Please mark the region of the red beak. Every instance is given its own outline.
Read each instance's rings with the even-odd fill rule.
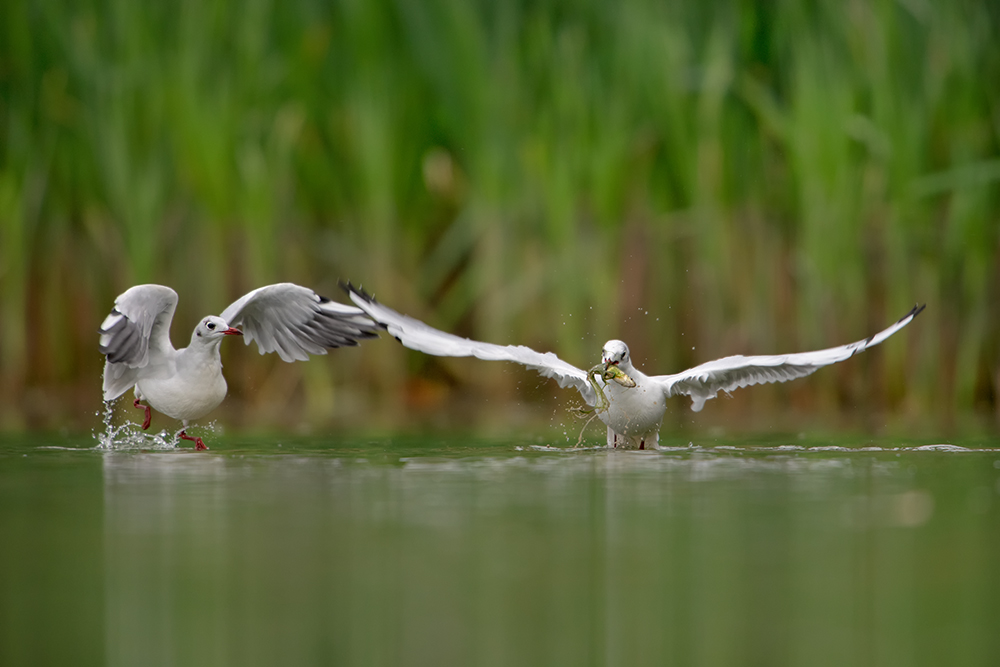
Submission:
[[[242,336],[243,332],[235,328],[231,327],[221,333],[225,335],[237,335]]]

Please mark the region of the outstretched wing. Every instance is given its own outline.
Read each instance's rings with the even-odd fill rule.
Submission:
[[[114,400],[134,385],[141,369],[148,365],[150,358],[173,350],[169,337],[170,324],[175,311],[178,299],[176,292],[168,287],[152,284],[133,286],[116,298],[114,307],[100,327],[99,351],[107,357],[104,373],[103,388],[105,401]]]
[[[406,347],[435,356],[458,357],[472,356],[484,360],[498,360],[515,362],[537,371],[546,377],[555,379],[561,388],[572,387],[578,390],[588,405],[595,405],[596,397],[584,371],[562,360],[553,353],[541,353],[524,346],[504,346],[471,340],[443,332],[415,319],[397,312],[379,303],[371,296],[349,284],[342,284],[354,303],[386,329]]]
[[[693,399],[692,411],[700,411],[706,401],[715,397],[719,391],[727,391],[751,385],[786,381],[809,375],[821,367],[845,360],[857,353],[880,343],[907,325],[923,310],[924,306],[915,306],[910,312],[891,326],[879,333],[864,340],[850,344],[818,351],[784,355],[764,356],[732,356],[708,362],[674,375],[655,376],[651,379],[663,384],[667,395],[686,394]]]
[[[220,315],[228,324],[242,329],[245,343],[256,340],[261,354],[275,352],[285,361],[307,360],[309,354],[319,355],[326,354],[326,349],[357,345],[360,339],[376,337],[377,325],[358,308],[334,302],[305,287],[290,283],[280,283],[259,288],[247,294],[226,308]]]

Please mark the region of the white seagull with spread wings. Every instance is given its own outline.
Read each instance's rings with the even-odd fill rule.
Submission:
[[[228,335],[243,335],[246,345],[256,339],[261,354],[275,351],[284,361],[307,360],[310,354],[326,354],[326,348],[357,345],[359,339],[376,337],[376,325],[359,309],[321,297],[312,290],[292,283],[279,283],[256,289],[231,304],[218,316],[206,316],[195,328],[188,347],[178,350],[170,343],[169,330],[178,300],[177,292],[168,287],[152,284],[134,286],[117,297],[114,308],[100,327],[100,352],[106,356],[103,385],[104,401],[113,401],[131,388],[135,389],[135,407],[145,409],[144,430],[151,424],[150,406],[162,413],[182,421],[185,430],[190,422],[207,414],[222,402],[227,392],[219,351],[221,340]],[[201,438],[191,438],[183,429],[179,435],[183,439],[195,442],[197,449],[207,449]]]
[[[505,346],[476,341],[446,333],[386,307],[358,288],[342,284],[354,303],[408,348],[433,355],[454,357],[473,356],[481,359],[512,361],[536,370],[544,376],[555,379],[560,387],[575,387],[607,426],[607,447],[655,447],[668,398],[682,393],[691,397],[693,411],[700,411],[707,400],[715,398],[719,391],[729,391],[751,385],[786,381],[810,375],[821,367],[846,360],[855,354],[880,343],[904,327],[923,310],[924,306],[917,306],[890,327],[866,339],[850,344],[818,351],[772,356],[731,356],[708,362],[674,375],[647,376],[632,365],[627,345],[619,340],[610,340],[602,348],[602,364],[586,372],[562,360],[552,353],[541,353],[524,346]]]

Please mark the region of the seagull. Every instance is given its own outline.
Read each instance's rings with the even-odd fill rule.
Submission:
[[[706,401],[716,397],[719,391],[729,392],[745,386],[786,381],[810,375],[821,367],[849,359],[855,354],[882,342],[907,325],[923,310],[924,306],[917,306],[888,328],[866,339],[850,344],[818,351],[772,356],[731,356],[708,362],[676,374],[648,376],[633,365],[627,344],[620,340],[609,340],[602,348],[602,363],[586,372],[550,353],[541,353],[524,346],[506,346],[476,341],[443,332],[383,305],[359,288],[341,283],[354,303],[408,348],[437,356],[459,357],[472,356],[482,359],[516,362],[555,380],[559,386],[576,388],[586,403],[607,426],[607,447],[656,448],[668,397],[683,394],[692,398],[692,411],[701,411]]]
[[[146,410],[142,429],[149,429],[152,408],[184,423],[179,438],[194,442],[197,450],[207,449],[201,438],[193,438],[185,433],[190,422],[208,414],[222,402],[227,393],[219,351],[222,340],[228,336],[243,336],[246,345],[256,339],[260,354],[275,352],[286,362],[309,359],[309,355],[327,354],[325,349],[357,345],[360,339],[376,337],[377,326],[359,309],[332,301],[307,288],[291,283],[277,283],[253,290],[230,305],[218,316],[204,317],[195,328],[188,347],[178,350],[170,343],[169,332],[178,301],[178,294],[169,287],[153,284],[133,286],[116,298],[113,308],[100,327],[99,351],[106,357],[103,379],[103,400],[110,403],[134,386],[134,407]]]

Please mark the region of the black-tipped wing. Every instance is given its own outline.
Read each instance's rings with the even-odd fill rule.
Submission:
[[[101,325],[99,351],[107,357],[104,374],[103,390],[105,401],[115,399],[134,385],[138,370],[148,365],[150,359],[173,349],[169,339],[169,328],[178,300],[176,292],[168,287],[152,284],[133,286],[117,298],[114,308]]]
[[[693,399],[692,411],[700,411],[706,401],[715,397],[719,391],[727,391],[751,385],[786,381],[809,375],[824,366],[846,360],[855,354],[880,343],[907,325],[923,310],[924,306],[915,306],[910,312],[890,327],[867,339],[850,344],[818,351],[784,355],[762,356],[732,356],[708,362],[674,375],[655,376],[651,378],[663,384],[667,395],[686,394]]]
[[[375,323],[366,316],[362,310],[321,297],[312,290],[292,283],[279,283],[257,289],[247,294],[226,308],[220,315],[228,324],[242,329],[246,345],[256,339],[261,354],[275,352],[285,361],[307,360],[309,354],[318,355],[326,354],[326,349],[357,345],[358,340],[377,336]]]
[[[572,387],[577,389],[588,404],[594,405],[596,398],[587,377],[586,372],[562,360],[553,353],[541,353],[524,346],[504,346],[471,340],[443,332],[415,319],[397,312],[379,303],[367,294],[351,285],[342,285],[356,305],[385,328],[406,347],[435,356],[456,357],[470,356],[485,360],[499,360],[519,363],[557,381],[560,387]]]

